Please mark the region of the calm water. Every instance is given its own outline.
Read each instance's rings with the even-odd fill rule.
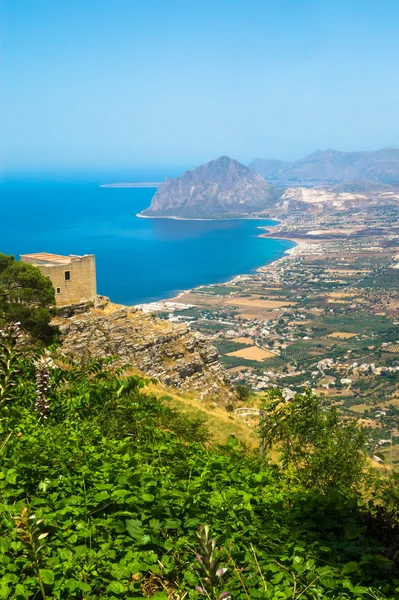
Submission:
[[[135,215],[149,205],[155,189],[122,189],[100,188],[98,183],[69,183],[16,182],[0,184],[1,221],[0,228],[0,251],[16,255],[43,251],[62,254],[95,253],[97,261],[98,292],[111,297],[114,302],[133,304],[171,297],[178,291],[202,284],[222,282],[234,275],[253,271],[259,266],[278,258],[294,244],[288,241],[258,238],[259,226],[271,222],[248,220],[203,221],[179,221],[167,219],[139,219]]]

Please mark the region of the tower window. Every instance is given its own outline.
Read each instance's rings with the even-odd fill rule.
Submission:
[[[71,275],[70,271],[65,271],[65,280],[68,281],[71,279]]]
[[[57,287],[56,289],[56,293],[59,294],[61,293],[61,288]]]

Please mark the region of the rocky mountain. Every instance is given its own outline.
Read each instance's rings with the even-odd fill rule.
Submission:
[[[82,306],[70,307],[60,311],[55,321],[62,334],[62,353],[74,357],[114,357],[116,365],[135,370],[145,376],[154,378],[166,386],[184,390],[197,391],[201,398],[215,398],[227,402],[233,395],[228,376],[218,359],[218,352],[205,336],[197,332],[193,332],[185,326],[158,319],[135,308],[115,305],[105,299],[92,308],[83,302]]]
[[[160,186],[154,196],[150,207],[142,212],[139,216],[148,217],[214,218],[229,216],[245,216],[249,214],[262,212],[277,203],[279,196],[279,192],[265,181],[263,177],[237,161],[226,156],[221,157],[184,174],[176,179],[167,179],[165,183]]]
[[[280,161],[265,159],[256,159],[250,163],[249,167],[264,177],[270,182],[282,186],[305,185],[327,185],[344,182],[369,182],[387,184],[399,182],[399,149],[385,148],[374,152],[342,152],[334,150],[317,151],[306,157],[291,163],[284,163]]]

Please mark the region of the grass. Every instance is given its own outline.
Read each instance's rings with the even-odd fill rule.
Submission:
[[[193,417],[202,418],[206,418],[206,424],[213,442],[225,444],[230,435],[235,435],[241,443],[250,448],[255,448],[259,445],[256,433],[253,428],[247,425],[240,419],[233,414],[227,412],[225,408],[221,406],[214,406],[213,403],[201,401],[192,394],[186,393],[176,393],[176,391],[150,382],[144,390],[154,394],[157,397],[168,397],[167,405]]]

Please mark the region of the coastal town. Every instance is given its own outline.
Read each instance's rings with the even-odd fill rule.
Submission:
[[[297,245],[286,252],[284,257],[259,269],[254,273],[240,275],[225,283],[198,287],[168,301],[143,305],[143,309],[169,320],[182,323],[209,336],[216,347],[233,383],[248,386],[252,391],[260,393],[274,386],[282,387],[287,397],[309,386],[346,415],[359,417],[361,424],[370,429],[375,461],[399,461],[399,432],[397,426],[399,406],[399,211],[396,207],[386,206],[354,212],[343,212],[326,218],[326,214],[291,214],[261,235],[294,240]]]

